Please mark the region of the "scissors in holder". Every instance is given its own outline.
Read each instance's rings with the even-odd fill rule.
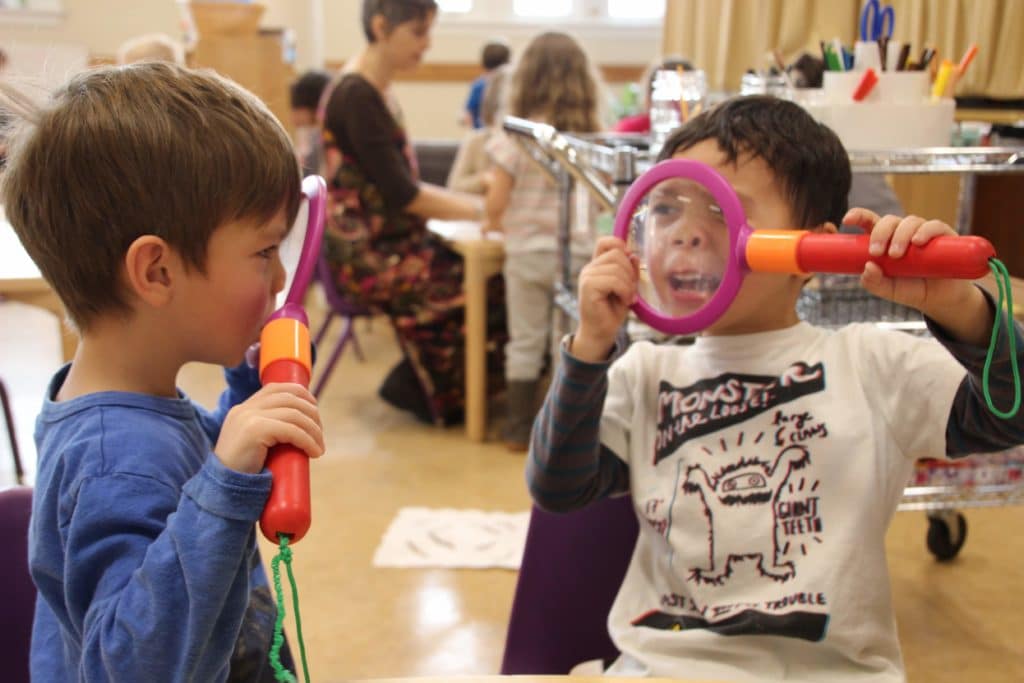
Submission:
[[[879,0],[867,0],[860,14],[860,32],[862,41],[877,41],[883,38],[891,38],[894,27],[895,12],[891,5],[882,5]]]

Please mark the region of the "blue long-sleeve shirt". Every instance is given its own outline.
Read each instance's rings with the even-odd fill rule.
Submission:
[[[39,465],[30,526],[29,564],[38,592],[31,651],[31,676],[37,681],[196,681],[259,680],[264,674],[275,612],[256,547],[254,527],[271,489],[270,473],[246,474],[227,469],[211,451],[228,410],[260,388],[256,372],[243,366],[226,372],[229,385],[212,414],[184,397],[165,398],[122,392],[100,392],[60,402],[53,400],[68,374],[67,366],[53,377],[36,428]]]

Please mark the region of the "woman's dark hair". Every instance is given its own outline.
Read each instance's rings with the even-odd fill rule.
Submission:
[[[818,122],[798,104],[770,96],[740,96],[727,100],[691,119],[667,138],[659,154],[659,161],[691,148],[704,140],[714,139],[730,163],[735,163],[741,154],[749,154],[762,159],[773,172],[798,224],[793,227],[812,227],[829,221],[839,227],[847,209],[851,180],[851,171],[848,154],[836,134],[826,126]]]
[[[407,21],[420,20],[436,12],[438,8],[436,0],[363,0],[362,7],[362,23],[365,36],[370,44],[375,42],[372,29],[372,18],[377,15],[383,16],[392,28]]]

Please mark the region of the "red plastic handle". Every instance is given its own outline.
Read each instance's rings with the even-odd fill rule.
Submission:
[[[266,466],[272,474],[272,485],[269,497],[260,519],[260,528],[265,537],[275,544],[279,542],[278,534],[285,534],[292,544],[302,539],[311,525],[309,458],[305,452],[289,444],[281,444],[270,449],[266,461]],[[290,358],[283,358],[266,363],[261,374],[261,379],[264,384],[272,382],[294,382],[308,387],[310,374],[306,365]]]
[[[797,249],[797,261],[803,272],[860,274],[868,260],[877,263],[887,277],[901,277],[976,279],[989,273],[989,259],[995,257],[995,249],[988,240],[977,236],[942,236],[934,238],[923,246],[911,245],[901,258],[875,257],[869,255],[869,234],[827,234],[807,233],[799,242]]]

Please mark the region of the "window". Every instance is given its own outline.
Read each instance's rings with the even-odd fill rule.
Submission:
[[[609,19],[654,19],[661,18],[665,11],[665,0],[607,0],[607,12]]]
[[[618,32],[624,30],[633,34],[640,32],[650,34],[660,30],[660,20],[664,13],[666,0],[437,0],[440,11],[439,28],[480,27],[525,33],[548,30],[554,18],[562,30],[598,30],[611,29]]]
[[[572,10],[572,0],[514,0],[513,6],[513,10],[516,16],[525,18],[546,17],[564,17],[569,16]]]
[[[472,10],[473,2],[472,0],[438,0],[438,4],[441,12],[446,13],[464,14],[469,12]]]

